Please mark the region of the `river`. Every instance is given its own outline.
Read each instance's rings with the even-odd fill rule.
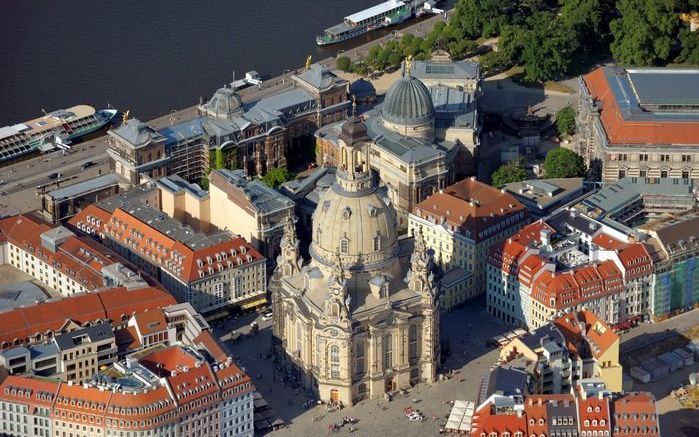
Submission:
[[[79,104],[90,104],[100,109],[110,105],[145,120],[194,104],[202,97],[210,96],[217,88],[250,70],[256,70],[264,76],[276,76],[284,70],[301,66],[310,53],[316,60],[335,55],[342,46],[317,47],[313,38],[325,28],[337,23],[345,16],[381,2],[377,0],[134,0],[111,1],[81,0],[4,0],[0,9],[0,126],[17,123],[40,116],[42,110],[50,111]],[[352,46],[369,40],[369,35],[351,42]],[[454,2],[441,2],[440,7]]]

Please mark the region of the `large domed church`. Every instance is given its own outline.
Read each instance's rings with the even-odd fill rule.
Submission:
[[[431,272],[432,262],[421,234],[416,236],[413,253],[408,262],[401,262],[395,210],[379,189],[376,173],[371,169],[367,126],[353,115],[342,124],[339,140],[340,156],[334,185],[323,195],[313,216],[312,242],[310,248],[310,262],[304,265],[300,257],[299,244],[293,223],[287,226],[281,245],[282,250],[271,286],[273,301],[276,350],[285,362],[296,370],[303,383],[325,401],[339,401],[348,406],[361,399],[383,397],[385,393],[406,387],[420,381],[434,382],[439,358],[439,314],[436,297],[437,288]]]

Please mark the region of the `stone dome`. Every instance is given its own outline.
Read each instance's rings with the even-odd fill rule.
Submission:
[[[419,80],[410,76],[401,78],[392,85],[386,95],[381,113],[383,119],[391,123],[399,125],[418,125],[433,120],[435,116],[435,112],[432,99],[430,92],[424,84]]]
[[[360,189],[354,191],[343,183],[341,172],[338,169],[338,179],[334,185],[323,194],[313,215],[313,232],[310,252],[314,260],[323,265],[333,265],[339,252],[344,266],[352,271],[367,271],[371,269],[384,267],[396,257],[398,248],[397,243],[396,218],[394,208],[386,203],[377,188],[374,174],[365,174],[366,181],[358,180],[351,181]]]
[[[242,109],[243,103],[236,89],[224,86],[216,91],[211,99],[207,104],[209,111],[219,117],[229,117],[241,109]]]

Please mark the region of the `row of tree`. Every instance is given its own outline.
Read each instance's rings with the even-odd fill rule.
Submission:
[[[562,147],[558,147],[553,149],[547,154],[543,164],[544,177],[549,178],[585,177],[587,170],[585,166],[583,158],[571,150]],[[502,186],[508,183],[519,182],[528,179],[528,173],[520,161],[512,161],[499,167],[491,176],[492,185],[498,187]]]
[[[699,0],[459,0],[452,13],[448,23],[439,22],[425,39],[408,35],[373,48],[365,59],[354,65],[346,57],[342,61],[341,69],[362,74],[398,67],[403,58],[410,55],[417,59],[423,59],[436,49],[447,50],[455,60],[475,54],[478,48],[477,39],[499,36],[498,50],[482,56],[481,62],[485,71],[498,71],[517,65],[523,65],[525,81],[541,82],[579,73],[579,69],[593,61],[611,56],[622,64],[641,66],[662,65],[672,62],[699,64],[699,32],[689,32],[689,25],[680,21],[680,12],[699,11]]]

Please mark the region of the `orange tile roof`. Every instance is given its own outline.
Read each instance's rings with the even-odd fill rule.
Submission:
[[[213,336],[210,332],[205,330],[201,332],[198,336],[194,338],[192,343],[195,345],[200,345],[204,347],[215,361],[220,362],[226,361],[228,356],[223,350],[218,342]]]
[[[578,426],[581,431],[607,431],[611,431],[609,398],[605,396],[601,398],[596,397],[578,398],[578,410],[579,422]]]
[[[612,406],[614,422],[614,431],[613,436],[638,437],[660,437],[658,417],[655,398],[650,392],[639,392],[637,393],[626,393],[614,399]],[[641,432],[644,427],[646,432]]]
[[[0,399],[13,402],[51,408],[55,399],[61,382],[45,379],[40,379],[14,376],[10,375],[0,385]]]
[[[163,312],[159,310],[152,310],[154,311],[145,310],[134,314],[135,323],[141,336],[145,336],[161,332],[167,330],[167,323]]]
[[[570,313],[562,316],[554,320],[553,323],[565,338],[569,349],[573,351],[580,351],[582,343],[587,343],[591,344],[590,351],[595,358],[598,358],[616,343],[618,345],[619,338],[605,322],[600,319],[592,312],[587,310],[583,310],[576,313]]]
[[[170,272],[185,282],[191,282],[218,273],[219,268],[228,269],[263,260],[263,256],[241,237],[235,237],[209,247],[193,250],[184,244],[171,238],[119,208],[111,214],[94,205],[90,205],[68,221],[71,225],[79,229],[87,228],[89,233],[114,240],[131,251]],[[94,217],[99,217],[100,225],[92,223]],[[224,254],[221,260],[217,260],[217,254]],[[245,249],[245,253],[240,252],[241,247]],[[207,257],[212,258],[209,264]]]
[[[672,144],[699,144],[699,122],[669,122],[656,120],[650,121],[625,120],[621,112],[613,92],[610,88],[603,66],[583,76],[583,79],[593,99],[601,102],[600,117],[603,126],[609,143],[614,144],[651,144],[655,145]]]
[[[527,424],[525,415],[519,416],[516,414],[495,414],[493,406],[489,403],[483,406],[475,412],[472,421],[472,428],[471,435],[475,436],[479,436],[484,432],[486,436],[495,431],[499,436],[502,432],[507,431],[512,435],[516,432],[520,432],[525,436],[527,433]]]
[[[506,227],[512,227],[527,220],[528,215],[526,207],[509,194],[476,180],[472,178],[468,178],[454,184],[428,197],[414,207],[413,213],[420,217],[450,226],[454,231],[458,230],[468,238],[478,241],[484,240],[490,236],[485,231],[499,224],[512,217],[519,217]],[[501,232],[502,228],[496,231]]]
[[[115,341],[120,353],[124,353],[128,351],[132,351],[143,347],[135,327],[131,326],[125,328],[116,330],[114,333],[115,335]]]
[[[195,367],[197,360],[194,356],[177,347],[168,347],[168,348],[156,350],[146,355],[139,360],[141,364],[147,367],[156,374],[167,375],[174,371],[179,371],[185,366],[191,368]]]
[[[59,247],[55,253],[43,247],[41,240],[41,234],[52,229],[52,227],[31,216],[25,215],[17,215],[0,220],[0,233],[4,234],[7,241],[41,259],[46,263],[59,270],[86,288],[91,291],[103,286],[101,268],[105,265],[114,263],[100,252],[108,252],[106,248],[89,245],[83,241],[74,237],[69,239]]]
[[[72,320],[81,325],[86,322],[102,321],[107,319],[116,322],[120,321],[123,315],[129,315],[136,311],[159,308],[175,304],[175,299],[167,293],[153,286],[129,291],[125,288],[116,288],[92,293],[73,296],[59,301],[43,302],[33,306],[15,309],[1,314],[4,323],[0,323],[0,348],[7,348],[17,339],[23,341],[27,338],[38,333],[55,332],[62,328],[67,320]]]
[[[177,407],[166,386],[161,385],[152,390],[136,394],[128,393],[114,392],[111,396],[108,408],[104,417],[115,419],[126,419],[134,421],[148,420],[163,416],[176,411]],[[132,428],[141,429],[145,429],[152,428],[152,426],[146,426],[140,427],[134,422]],[[169,420],[171,421],[177,421],[176,415]]]

